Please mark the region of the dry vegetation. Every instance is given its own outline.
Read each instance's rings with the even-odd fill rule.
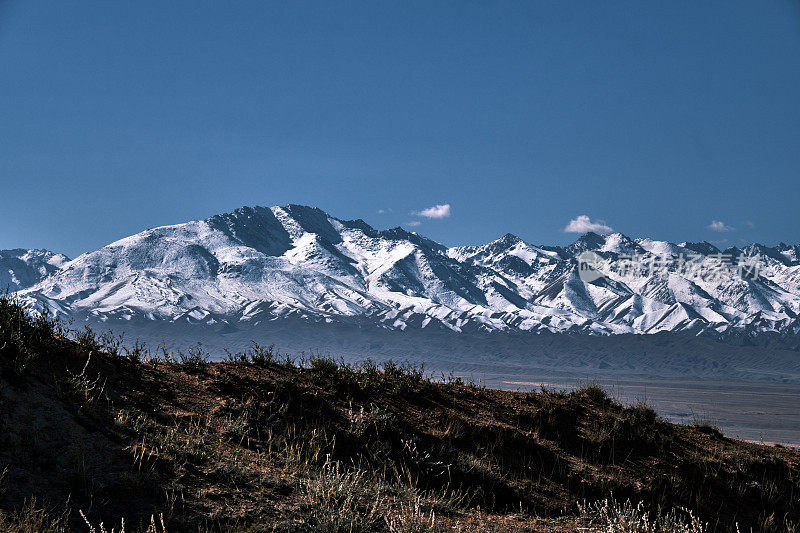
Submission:
[[[623,407],[594,385],[574,392],[519,393],[491,390],[450,378],[433,380],[420,368],[391,363],[350,365],[320,357],[296,360],[257,345],[220,363],[209,363],[200,346],[180,354],[155,353],[138,344],[126,350],[115,336],[70,331],[49,317],[30,316],[12,298],[0,298],[0,530],[16,532],[109,531],[148,532],[214,531],[433,532],[456,531],[736,531],[796,531],[800,518],[800,451],[726,439],[713,426],[675,426],[660,419],[646,404]]]

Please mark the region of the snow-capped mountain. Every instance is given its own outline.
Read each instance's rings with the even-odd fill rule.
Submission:
[[[97,319],[182,321],[223,326],[250,325],[292,317],[320,322],[355,324],[393,329],[439,328],[461,332],[480,331],[582,332],[604,334],[680,331],[717,336],[771,332],[794,335],[800,328],[800,246],[780,245],[773,248],[757,244],[721,251],[709,243],[671,243],[646,239],[632,239],[618,233],[607,236],[588,233],[567,247],[534,246],[511,234],[483,246],[447,247],[403,228],[376,230],[361,220],[339,220],[314,207],[291,205],[280,207],[246,207],[202,220],[147,230],[67,262],[63,256],[51,255],[37,263],[41,278],[10,274],[21,296],[34,305],[47,306],[69,316]],[[587,281],[579,269],[579,257],[588,252],[596,253],[598,277]],[[739,268],[740,258],[757,257],[757,276],[748,275]]]
[[[64,255],[41,249],[13,249],[9,250],[0,250],[0,290],[16,291],[27,288],[36,284],[55,272],[70,259]]]

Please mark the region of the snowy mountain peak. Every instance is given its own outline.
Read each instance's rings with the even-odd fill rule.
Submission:
[[[607,252],[617,254],[629,254],[642,253],[644,250],[633,240],[621,233],[613,233],[607,236],[603,236],[593,232],[588,232],[579,237],[574,243],[566,247],[565,250],[569,255],[575,256],[585,251]]]
[[[605,238],[605,244],[599,249],[602,251],[620,254],[634,254],[643,253],[644,249],[640,245],[624,234],[616,232],[609,235]]]
[[[698,243],[686,242],[681,243],[680,246],[694,253],[705,255],[712,255],[721,253],[721,250],[712,244],[706,241],[703,241]]]
[[[511,233],[507,233],[494,242],[499,242],[511,246],[512,246],[520,243],[524,241],[519,237]]]
[[[579,237],[574,243],[566,247],[567,251],[572,254],[576,254],[585,251],[598,249],[605,245],[606,239],[604,236],[594,232],[587,232]]]

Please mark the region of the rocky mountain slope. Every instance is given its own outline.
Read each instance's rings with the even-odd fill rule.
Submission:
[[[55,272],[70,260],[64,255],[41,249],[12,249],[10,250],[0,250],[0,289],[14,291],[26,288],[36,284]]]

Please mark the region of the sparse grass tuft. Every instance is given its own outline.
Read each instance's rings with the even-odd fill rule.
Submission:
[[[411,504],[402,503],[396,512],[391,515],[385,516],[386,525],[390,533],[434,533],[446,530],[436,525],[436,516],[433,510],[425,511],[422,505],[422,498],[416,497]]]
[[[381,514],[380,504],[381,496],[380,487],[368,479],[367,473],[361,470],[347,470],[339,463],[326,462],[314,477],[303,483],[303,493],[306,500],[301,508],[302,519],[320,533],[356,533],[373,531],[380,522]]]
[[[7,514],[0,512],[0,531],[7,533],[67,533],[69,530],[67,526],[67,516],[63,514],[54,516],[46,510],[38,507],[35,499],[30,499],[22,508],[17,511]]]
[[[82,510],[79,513],[85,524],[88,529],[88,533],[126,533],[126,528],[124,519],[121,519],[121,524],[119,528],[107,529],[102,521],[95,527]],[[152,515],[146,529],[141,529],[142,533],[167,533],[167,530],[164,521],[163,515],[159,515],[157,519],[155,515]]]
[[[633,456],[665,452],[670,446],[672,439],[669,434],[667,423],[660,419],[654,410],[644,402],[639,403],[617,410],[610,409],[599,413],[589,420],[584,431],[584,437],[595,451],[597,459],[614,464],[618,462],[627,460]]]
[[[613,498],[591,503],[583,503],[578,506],[580,515],[591,523],[602,526],[608,533],[707,533],[708,525],[700,521],[690,510],[679,508],[663,513],[659,510],[655,512],[650,512],[641,501],[635,506],[629,499],[622,503],[618,503]]]
[[[89,352],[86,362],[81,371],[77,373],[67,370],[67,377],[66,382],[68,395],[76,400],[83,411],[91,409],[102,396],[105,390],[106,383],[101,381],[101,376],[98,374],[95,378],[91,378],[87,372],[90,364],[93,352]]]
[[[180,473],[188,465],[200,465],[205,463],[209,456],[211,449],[207,444],[208,428],[200,417],[191,417],[184,419],[174,418],[171,423],[160,423],[143,413],[122,410],[117,413],[116,421],[118,426],[133,433],[136,437],[129,449],[133,457],[133,462],[141,472],[155,467],[156,463]]]

